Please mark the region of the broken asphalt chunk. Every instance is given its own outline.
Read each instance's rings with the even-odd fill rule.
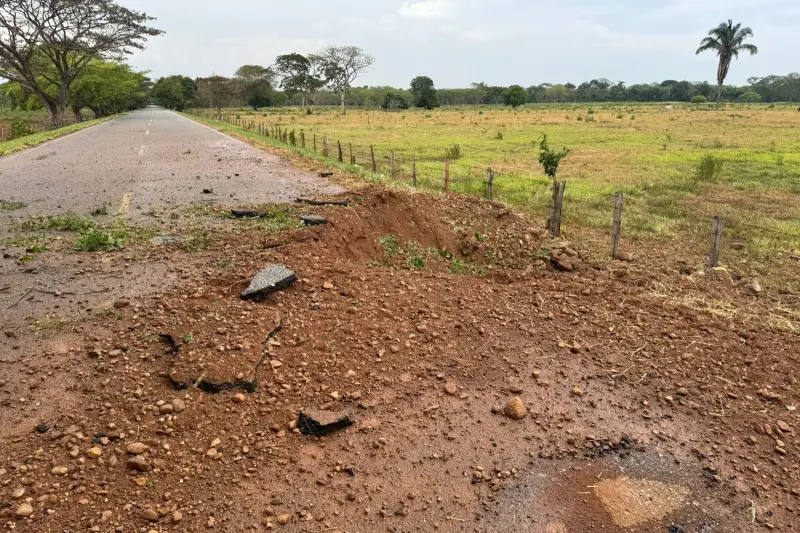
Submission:
[[[300,412],[297,422],[297,427],[303,435],[321,437],[346,428],[354,423],[346,413],[336,413],[324,411],[308,410]]]
[[[257,211],[247,210],[237,210],[235,209],[230,211],[233,218],[262,218],[266,216],[266,213]]]
[[[263,299],[275,292],[288,288],[297,281],[297,277],[293,271],[282,265],[276,264],[271,264],[255,275],[248,288],[241,294],[241,298],[245,300],[258,300]]]
[[[303,221],[306,226],[315,226],[327,224],[327,219],[321,216],[317,215],[306,215],[301,217],[302,222]]]
[[[336,206],[342,206],[346,207],[349,206],[349,200],[346,199],[342,200],[320,200],[304,198],[298,198],[294,201],[297,203],[302,203],[315,206],[323,206],[327,205]]]

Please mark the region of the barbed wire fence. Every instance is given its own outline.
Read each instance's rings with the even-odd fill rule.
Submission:
[[[554,237],[560,237],[562,221],[566,219],[578,220],[588,215],[574,201],[565,212],[564,200],[570,193],[583,198],[595,196],[594,201],[606,202],[608,207],[608,221],[601,222],[609,227],[609,256],[620,259],[625,204],[632,202],[636,205],[636,198],[626,198],[623,192],[599,192],[597,187],[512,173],[501,173],[492,168],[458,164],[458,157],[450,158],[420,159],[414,154],[403,157],[391,150],[380,151],[373,145],[357,145],[334,137],[290,127],[284,124],[270,124],[238,114],[224,114],[220,117],[206,110],[190,110],[189,113],[214,119],[346,165],[356,166],[366,171],[415,188],[446,193],[457,193],[482,198],[491,202],[523,206],[530,211],[547,217],[547,228]],[[715,268],[720,265],[723,250],[739,250],[741,245],[736,240],[756,231],[797,242],[800,249],[800,232],[760,224],[730,211],[724,216],[714,216],[706,220],[682,221],[694,234],[707,236],[708,248],[708,268]],[[595,198],[599,193],[603,198]]]

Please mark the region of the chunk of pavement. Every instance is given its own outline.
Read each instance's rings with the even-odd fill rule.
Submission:
[[[353,422],[347,414],[340,412],[334,412],[311,410],[300,411],[297,422],[297,427],[303,435],[315,436],[320,437],[349,427]]]
[[[301,217],[302,222],[303,221],[306,226],[315,226],[327,224],[327,219],[321,216],[317,215],[306,215]]]
[[[245,300],[257,300],[265,298],[273,293],[287,288],[294,284],[297,280],[295,273],[283,265],[271,264],[256,274],[248,288],[241,294],[241,298]]]

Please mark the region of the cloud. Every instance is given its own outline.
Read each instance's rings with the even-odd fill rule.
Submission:
[[[455,12],[455,6],[452,0],[422,0],[415,3],[404,3],[397,12],[403,17],[427,20],[436,20],[449,18],[453,16]]]

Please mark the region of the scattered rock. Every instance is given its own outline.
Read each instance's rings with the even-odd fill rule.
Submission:
[[[745,286],[751,293],[756,294],[760,294],[763,290],[758,280],[753,280],[753,281],[749,283]]]
[[[160,517],[158,512],[151,509],[146,509],[142,511],[141,516],[144,520],[151,522],[158,522]]]
[[[676,395],[684,397],[689,395],[689,390],[683,386],[676,391]]]
[[[782,421],[778,421],[777,424],[778,428],[784,433],[792,433],[792,429],[786,422]]]
[[[171,515],[171,520],[173,524],[178,524],[183,521],[183,516],[181,512],[176,510]]]
[[[238,403],[243,403],[247,400],[246,399],[245,395],[241,393],[238,393],[233,396],[233,402]]]
[[[746,247],[745,243],[739,242],[733,242],[730,244],[730,248],[735,251],[740,251],[744,250]]]
[[[299,414],[297,421],[297,427],[303,435],[315,436],[320,437],[349,427],[353,422],[347,414],[343,413],[336,413],[327,411],[305,410]]]
[[[28,503],[22,503],[17,509],[15,514],[19,517],[25,518],[31,516],[34,512],[33,507]]]
[[[584,394],[584,392],[580,387],[576,386],[572,389],[572,394],[576,396],[583,396]]]
[[[172,408],[175,413],[179,413],[183,412],[186,408],[185,403],[183,400],[179,399],[176,398],[171,401]]]
[[[624,251],[618,251],[616,255],[616,259],[623,262],[633,262],[634,259],[632,255]]]
[[[521,398],[517,397],[512,397],[508,402],[504,408],[503,413],[509,418],[516,420],[520,420],[524,418],[527,414],[527,410]]]
[[[19,487],[13,490],[11,495],[12,499],[21,499],[24,495],[26,493],[26,489],[23,487]]]
[[[135,455],[137,456],[132,457],[127,460],[127,465],[129,469],[134,470],[141,472],[146,472],[150,470],[151,466],[148,460],[144,457],[140,455]]]
[[[444,386],[444,391],[449,395],[455,395],[457,392],[457,385],[453,382],[446,382]]]
[[[273,293],[287,288],[294,284],[297,280],[295,273],[282,265],[272,264],[258,273],[251,282],[250,286],[242,293],[241,298],[247,300],[257,300],[265,298]]]
[[[35,426],[35,431],[38,433],[42,434],[46,433],[50,430],[50,426],[48,424],[44,423],[40,423]]]
[[[101,457],[103,452],[101,447],[96,446],[91,448],[90,448],[86,451],[86,455],[91,458],[95,459]]]
[[[284,525],[288,524],[291,520],[291,515],[287,514],[283,514],[278,516],[277,520],[280,525]]]
[[[122,309],[130,306],[131,305],[129,300],[127,299],[121,298],[123,299],[116,300],[113,305],[114,308],[118,309]]]
[[[68,472],[68,468],[65,466],[56,466],[51,470],[51,474],[56,475],[66,475]]]
[[[126,448],[127,453],[133,455],[139,455],[147,452],[150,448],[149,446],[141,442],[136,442],[129,444]]]

